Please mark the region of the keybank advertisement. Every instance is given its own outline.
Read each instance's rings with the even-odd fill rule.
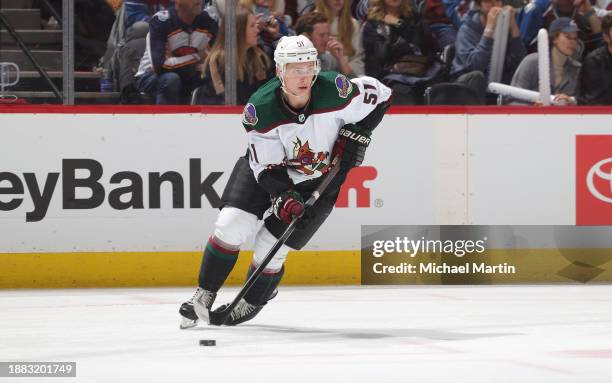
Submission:
[[[191,114],[169,115],[82,115],[53,114],[41,115],[0,114],[3,141],[0,159],[0,252],[131,251],[188,251],[200,248],[212,231],[222,193],[237,159],[247,152],[246,134],[241,124],[240,115],[213,115]],[[341,213],[336,225],[344,220],[344,226],[333,234],[324,230],[310,248],[338,249],[359,248],[359,217],[372,206],[371,189],[378,177],[377,167],[365,165],[353,171],[345,185],[352,190],[341,194],[337,204]],[[347,232],[353,233],[353,240],[345,236]]]
[[[146,115],[0,114],[2,145],[0,156],[0,252],[111,251],[187,251],[199,249],[212,230],[222,192],[236,160],[246,152],[246,137],[238,115],[191,114]],[[306,248],[328,250],[359,249],[361,225],[576,224],[577,220],[586,225],[611,225],[612,216],[598,213],[612,207],[612,128],[604,116],[527,116],[405,115],[393,114],[387,116],[375,132],[363,166],[352,171],[341,193],[335,211]]]

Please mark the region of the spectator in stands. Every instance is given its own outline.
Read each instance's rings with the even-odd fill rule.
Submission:
[[[349,64],[347,56],[344,53],[344,48],[341,42],[335,39],[330,37],[330,28],[328,19],[322,14],[318,12],[313,12],[300,17],[297,21],[295,28],[297,35],[303,34],[310,39],[317,50],[321,65],[321,71],[336,71],[344,74],[348,76],[353,76],[353,71]]]
[[[106,0],[106,1],[111,7],[113,11],[113,12],[117,12],[119,8],[123,5],[124,1],[125,0]]]
[[[316,7],[315,0],[297,0],[296,8],[299,17],[298,18],[314,11]]]
[[[430,27],[438,46],[442,48],[455,43],[458,27],[456,28],[446,14],[446,8],[442,1],[443,0],[422,0],[422,2],[424,9],[423,17]]]
[[[126,0],[124,3],[126,15],[125,26],[128,37],[127,40],[138,38],[145,38],[149,29],[149,22],[152,16],[159,11],[169,9],[171,2],[170,0]]]
[[[106,49],[106,43],[115,19],[115,15],[113,9],[107,0],[74,0],[74,58],[75,64],[73,69],[77,70],[90,71],[94,69],[102,56],[104,56]],[[63,10],[62,0],[34,0],[31,4],[33,8],[40,8],[43,29],[61,29],[62,26],[47,6],[51,6],[61,19]],[[0,0],[0,8],[2,8],[2,1]],[[0,40],[0,48],[3,42]]]
[[[444,4],[446,14],[448,18],[457,30],[461,27],[470,10],[474,9],[475,3],[473,0],[442,0],[443,6]]]
[[[452,64],[451,77],[457,81],[466,84],[479,94],[484,94],[486,90],[486,79],[488,75],[494,41],[493,37],[496,26],[498,14],[506,9],[511,13],[510,22],[510,37],[507,47],[502,78],[502,82],[509,83],[515,70],[527,52],[520,38],[520,32],[516,20],[514,8],[508,6],[502,7],[502,0],[476,0],[477,8],[469,12],[459,30],[455,45],[455,56]]]
[[[238,6],[236,13],[236,26],[237,46],[236,52],[237,62],[229,64],[236,68],[237,88],[237,100],[238,104],[244,105],[256,90],[274,75],[272,61],[257,44],[259,32],[256,15],[250,10]],[[204,85],[200,87],[195,102],[197,104],[223,104],[225,100],[225,68],[226,64],[225,57],[225,35],[223,27],[204,64],[203,76],[205,81]]]
[[[602,20],[606,15],[612,14],[612,0],[596,0],[594,5],[593,6],[596,11],[598,18],[599,16]]]
[[[172,2],[171,0],[126,0],[124,3],[127,17],[125,21],[127,28],[138,22],[144,22],[148,24],[153,15],[158,12],[169,8]]]
[[[217,33],[218,25],[202,9],[202,0],[175,0],[175,6],[165,11],[158,12],[150,21],[150,29],[147,39],[147,45],[136,78],[137,89],[154,97],[157,104],[179,104],[182,96],[186,96],[194,89],[203,83],[200,72],[205,56]]]
[[[601,32],[601,21],[591,3],[590,0],[533,0],[533,2],[524,8],[520,15],[520,25],[521,35],[525,45],[530,47],[530,51],[535,51],[537,43],[537,33],[541,28],[545,28],[550,31],[550,26],[553,21],[560,17],[567,17],[573,19],[579,28],[578,35],[581,42],[584,47],[581,58],[585,55],[603,44]]]
[[[268,55],[272,55],[276,45],[276,43],[282,36],[286,36],[294,33],[289,28],[283,15],[273,10],[273,0],[239,0],[239,5],[252,11],[257,18],[257,24],[260,32],[259,35],[259,44],[265,51]]]
[[[283,11],[286,16],[290,17],[291,21],[290,26],[294,26],[298,19],[300,15],[299,14],[300,9],[298,8],[300,3],[296,0],[284,0],[280,3],[283,3]],[[277,5],[278,7],[278,3],[277,1]]]
[[[295,8],[296,7],[295,0],[268,0],[271,3],[270,7],[275,14],[286,22],[289,27],[293,22],[298,18],[292,19],[293,15],[289,11],[296,13]],[[225,0],[206,0],[207,6],[206,4],[205,10],[217,21],[224,17],[225,9]],[[286,10],[286,2],[287,4],[287,12]],[[290,16],[287,19],[286,16]]]
[[[284,36],[288,35],[290,32],[288,20],[285,17],[284,12],[276,10],[275,5],[276,1],[272,0],[239,0],[239,5],[252,11],[258,18],[258,22],[260,29],[260,34],[265,34],[267,25],[271,20],[275,19],[278,24],[279,33]]]
[[[44,0],[32,0],[32,8],[36,9],[40,9],[41,20],[42,22],[42,27],[45,29],[61,29],[62,27],[59,22],[53,15],[53,14],[44,3]],[[47,0],[47,2],[61,17],[63,12],[62,0]]]
[[[351,12],[353,16],[360,24],[364,23],[367,19],[367,15],[369,7],[370,0],[352,0]]]
[[[418,103],[426,85],[441,75],[444,69],[440,62],[434,59],[436,46],[430,33],[426,30],[415,9],[409,0],[371,0],[368,18],[363,28],[363,43],[365,54],[365,64],[366,74],[380,79],[394,90],[394,103],[411,104]]]
[[[324,15],[330,20],[330,29],[331,35],[342,43],[344,49],[344,53],[347,57],[354,74],[358,76],[365,74],[364,61],[364,54],[362,46],[362,39],[359,22],[351,16],[351,7],[350,0],[315,0],[316,5],[315,10]]]
[[[370,0],[350,0],[350,8],[351,16],[357,20],[359,24],[361,24],[366,21],[369,7]],[[314,11],[316,7],[316,0],[297,0],[298,11],[301,16]]]
[[[571,103],[570,97],[574,97],[578,96],[579,88],[579,77],[581,66],[580,62],[573,58],[577,48],[578,34],[578,28],[575,22],[571,18],[562,17],[555,20],[551,23],[549,34],[549,38],[551,42],[550,57],[550,80],[551,94],[555,95],[555,101],[562,103]],[[538,60],[538,53],[531,53],[521,62],[513,77],[511,85],[525,89],[538,91],[539,87]]]
[[[104,54],[106,50],[106,41],[110,33],[115,18],[113,10],[105,0],[75,0],[74,5],[74,14],[75,65],[75,69],[89,71],[96,67],[100,59]]]
[[[586,58],[583,64],[582,75],[582,101],[587,104],[594,105],[612,105],[612,12],[603,18],[602,23],[602,32],[605,45],[590,53]]]
[[[146,37],[149,31],[149,23],[154,14],[160,11],[167,10],[172,4],[172,0],[130,0],[124,2],[124,10],[118,12],[116,23],[123,23],[123,29],[115,25],[111,33],[120,33],[113,39],[115,45],[110,53],[112,58],[109,64],[118,89],[121,94],[121,103],[133,103],[140,102],[140,97],[137,91],[134,76],[138,70],[140,62],[146,48]],[[107,56],[111,47],[109,38],[107,45]]]
[[[75,69],[80,70],[89,71],[96,67],[100,58],[105,55],[106,47],[106,42],[110,33],[115,17],[113,9],[107,0],[74,0],[74,11]],[[43,27],[45,29],[62,29],[61,23],[56,19],[46,5],[50,5],[57,13],[61,19],[63,10],[62,0],[33,0],[31,4],[33,8],[40,8]],[[0,40],[0,47],[2,43]]]
[[[281,20],[287,27],[289,29],[288,33],[283,35],[292,35],[291,27],[297,19],[297,18],[294,19],[286,10],[286,0],[241,0],[244,1],[251,1],[257,3],[257,2],[261,3],[257,6],[269,8],[271,12],[275,15],[277,19]],[[296,7],[295,1],[289,1],[290,6]],[[259,13],[256,9],[256,15]],[[267,2],[268,5],[262,4]],[[283,33],[282,29],[280,33]]]

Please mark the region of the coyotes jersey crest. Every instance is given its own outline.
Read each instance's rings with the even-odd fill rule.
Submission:
[[[318,172],[322,174],[326,173],[329,167],[328,159],[329,157],[329,152],[325,152],[321,151],[316,153],[311,150],[307,140],[303,145],[298,137],[296,139],[293,154],[294,158],[287,161],[288,166],[299,172],[309,176],[311,176]]]

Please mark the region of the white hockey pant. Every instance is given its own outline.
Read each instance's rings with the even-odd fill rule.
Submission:
[[[220,211],[215,224],[214,236],[221,245],[231,250],[239,249],[252,235],[257,229],[258,220],[256,215],[252,214],[240,209],[232,207],[225,207]],[[263,225],[256,234],[254,245],[254,253],[252,263],[253,267],[258,267],[263,261],[265,257],[277,240]],[[285,245],[282,245],[264,271],[268,273],[275,273],[280,271],[291,248]]]

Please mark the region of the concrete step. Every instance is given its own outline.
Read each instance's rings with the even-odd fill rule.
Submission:
[[[120,96],[120,92],[75,92],[75,98],[83,99],[118,100]],[[17,96],[21,98],[54,98],[54,93],[50,91],[12,91],[8,90],[4,93]]]
[[[0,12],[6,17],[13,28],[18,29],[41,29],[41,14],[39,9],[1,9]],[[4,25],[0,25],[0,29],[4,29]]]
[[[99,80],[102,76],[102,72],[82,71],[75,71],[74,75],[75,79],[86,79]],[[20,71],[20,78],[24,79],[28,78],[37,79],[42,77],[38,71]],[[50,78],[63,78],[63,71],[46,71]]]
[[[56,48],[61,51],[62,45],[62,30],[45,30],[21,29],[16,31],[17,33],[29,48],[50,49]],[[0,46],[3,49],[18,49],[16,41],[13,38],[6,30],[0,30]]]
[[[100,105],[109,104],[119,104],[120,96],[119,92],[75,92],[75,104],[96,104]],[[21,99],[26,99],[29,104],[60,104],[63,102],[55,96],[51,91],[9,91],[11,90],[5,92],[6,95],[14,95]]]
[[[15,91],[50,91],[51,89],[49,85],[38,72],[28,71],[20,73],[19,83],[9,88]],[[100,92],[100,75],[90,72],[75,72],[75,90],[78,92]],[[47,73],[57,88],[62,90],[63,84],[63,79],[62,72],[54,71],[47,72]]]
[[[62,51],[46,50],[32,50],[31,52],[45,70],[50,71],[52,70],[57,71],[62,71]],[[12,62],[18,65],[21,71],[36,71],[35,67],[25,54],[25,53],[20,50],[0,50],[0,61],[7,62]]]
[[[33,1],[34,0],[0,0],[0,8],[15,8],[28,9],[32,7]]]

